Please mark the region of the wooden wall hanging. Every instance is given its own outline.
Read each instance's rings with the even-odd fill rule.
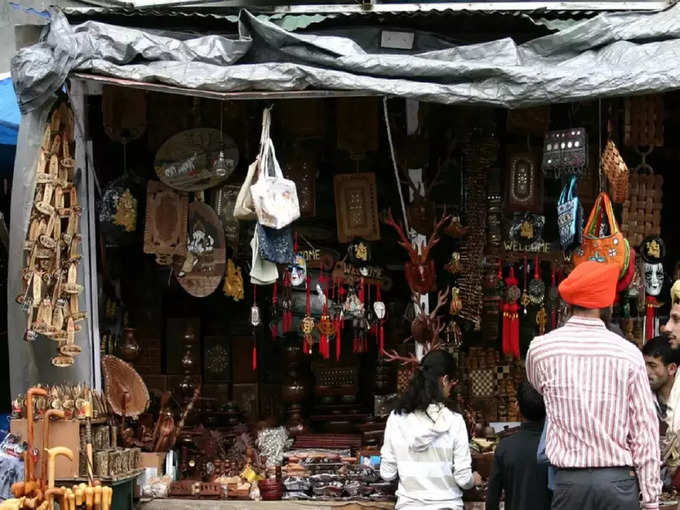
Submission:
[[[54,366],[65,367],[73,365],[75,357],[80,354],[81,348],[75,341],[76,332],[80,329],[79,322],[86,318],[86,313],[79,310],[79,296],[84,286],[78,283],[78,266],[81,258],[80,249],[81,238],[79,224],[82,209],[79,204],[78,193],[74,180],[75,161],[72,157],[74,146],[74,119],[72,111],[65,101],[51,112],[44,132],[35,170],[36,190],[26,240],[24,244],[24,262],[21,276],[23,283],[23,293],[16,299],[27,314],[25,340],[34,341],[39,333],[57,342],[58,354],[50,360]]]
[[[338,149],[349,152],[351,159],[362,159],[366,153],[378,150],[379,143],[378,98],[343,98],[336,101],[337,137]]]
[[[646,146],[659,147],[663,146],[664,140],[664,106],[663,95],[649,95],[630,97],[625,99],[625,114],[624,145],[632,147],[639,147]]]
[[[510,147],[508,151],[506,178],[506,210],[513,212],[542,212],[543,186],[543,179],[538,164],[538,159],[535,153],[530,151],[520,151],[515,148]]]
[[[238,249],[240,228],[240,222],[235,218],[233,213],[237,195],[240,189],[239,185],[225,185],[213,190],[211,204],[222,224],[225,236],[225,241],[228,246],[232,247],[236,253]]]
[[[285,174],[287,178],[295,182],[301,214],[304,217],[314,217],[316,214],[316,182],[318,163],[318,158],[314,152],[300,147],[295,147],[293,156],[286,166],[286,170]]]
[[[380,240],[380,232],[378,214],[377,193],[374,173],[357,173],[353,174],[341,174],[334,176],[334,193],[335,199],[338,242],[347,243],[358,237],[371,241]]]
[[[156,254],[156,262],[162,265],[170,265],[174,255],[182,256],[186,254],[188,208],[188,198],[186,194],[174,190],[157,181],[149,180],[147,188],[147,197],[143,253]]]
[[[147,110],[146,91],[124,87],[110,86],[104,86],[102,93],[102,120],[105,132],[112,141],[123,143],[138,139],[147,129]]]
[[[180,132],[171,137],[161,146],[156,155],[154,165],[157,176],[165,184],[173,188],[184,191],[199,191],[214,187],[227,179],[238,163],[239,157],[239,152],[235,142],[231,137],[224,135],[217,129],[205,128],[197,128]],[[223,176],[218,176],[212,167],[221,150],[224,154],[227,173]]]
[[[506,122],[506,129],[508,133],[519,135],[532,135],[542,138],[548,130],[550,121],[550,106],[541,106],[539,107],[534,107],[508,111]]]
[[[226,252],[224,232],[221,223],[214,210],[204,202],[194,201],[189,206],[187,229],[187,252],[185,258],[176,257],[174,266],[178,281],[185,291],[195,297],[205,297],[211,294],[216,290],[225,274],[226,262]]]

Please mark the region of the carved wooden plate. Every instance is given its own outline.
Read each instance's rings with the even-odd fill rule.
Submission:
[[[216,186],[227,179],[238,164],[239,152],[235,142],[230,136],[222,135],[219,130],[208,128],[198,128],[184,131],[176,134],[163,143],[156,155],[154,166],[156,173],[161,181],[167,185],[183,191],[200,191]],[[218,155],[222,149],[226,162],[227,170],[224,176],[218,176],[213,169],[213,165]]]
[[[187,234],[187,257],[179,257],[175,259],[174,269],[179,283],[190,295],[197,297],[205,297],[213,293],[219,285],[224,276],[226,265],[226,249],[224,231],[221,223],[215,211],[208,205],[198,201],[194,201],[189,206]],[[193,267],[187,267],[186,260],[192,258],[196,261]]]
[[[371,241],[380,240],[380,231],[378,215],[377,193],[374,173],[357,173],[353,174],[341,174],[334,176],[334,189],[338,239],[342,243],[347,243],[358,237]]]
[[[157,262],[169,265],[173,255],[186,255],[188,203],[187,195],[174,190],[157,181],[149,181],[147,188],[147,198],[144,243],[144,253],[157,254]]]

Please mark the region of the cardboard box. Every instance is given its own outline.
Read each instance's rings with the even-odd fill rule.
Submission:
[[[73,461],[63,456],[58,456],[56,460],[56,468],[55,475],[57,479],[61,479],[78,477],[80,449],[80,422],[76,420],[60,420],[50,422],[48,443],[48,447],[63,446],[69,448],[73,453]],[[44,457],[43,442],[43,420],[41,419],[35,422],[34,431],[34,447],[40,452],[35,469],[35,475],[40,477],[42,462]],[[20,436],[23,440],[27,440],[27,424],[26,419],[13,419],[10,423],[10,433]]]
[[[139,463],[138,468],[152,468],[156,469],[157,476],[163,476],[165,473],[165,466],[166,452],[141,452],[139,458]]]

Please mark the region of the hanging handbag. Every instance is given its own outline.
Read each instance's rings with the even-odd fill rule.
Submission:
[[[284,178],[281,168],[276,158],[273,142],[269,139],[266,146],[263,159],[260,160],[258,181],[250,188],[259,223],[265,226],[277,229],[281,229],[300,217],[300,210],[295,182]]]
[[[572,251],[577,247],[581,245],[583,228],[583,210],[579,198],[575,194],[575,189],[577,181],[577,176],[572,176],[561,192],[557,207],[559,232],[561,245],[564,252],[568,253]]]
[[[292,264],[295,258],[292,228],[289,226],[279,229],[275,229],[264,226],[258,223],[256,227],[256,234],[258,238],[260,256],[264,260],[278,264]]]
[[[575,266],[587,260],[592,260],[598,262],[616,264],[621,269],[620,278],[624,277],[628,269],[630,261],[630,247],[620,230],[614,214],[609,196],[603,192],[598,195],[583,232],[583,238],[582,245],[574,251],[573,259]],[[601,226],[603,219],[605,214],[609,230],[609,235],[603,235]]]
[[[547,133],[544,140],[544,146],[542,166],[544,174],[548,177],[560,178],[563,175],[582,175],[587,163],[587,134],[585,128],[572,128],[567,130],[553,131]]]
[[[254,184],[258,174],[259,167],[262,161],[267,141],[269,137],[271,121],[270,108],[266,108],[263,112],[261,137],[260,140],[260,151],[255,161],[249,165],[246,177],[242,184],[237,196],[234,209],[234,217],[242,221],[256,220],[257,216],[251,192],[251,186]]]
[[[278,269],[276,264],[265,260],[260,256],[259,243],[257,232],[255,232],[250,244],[252,250],[251,269],[250,273],[251,279],[251,283],[257,285],[268,285],[272,284],[278,280]]]

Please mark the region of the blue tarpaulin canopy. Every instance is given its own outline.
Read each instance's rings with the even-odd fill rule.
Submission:
[[[4,79],[0,79],[0,145],[16,145],[19,125],[21,117],[12,81],[9,77]]]

